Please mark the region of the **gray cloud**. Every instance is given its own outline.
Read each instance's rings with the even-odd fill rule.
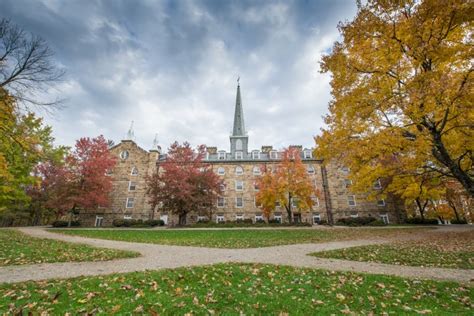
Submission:
[[[279,148],[291,144],[301,144],[307,147],[313,146],[313,136],[319,132],[329,99],[329,75],[318,74],[318,62],[321,55],[329,50],[338,36],[337,21],[351,19],[355,12],[355,4],[350,0],[328,1],[118,1],[3,0],[1,14],[26,29],[45,38],[56,52],[57,62],[67,69],[67,78],[59,87],[59,97],[66,98],[65,109],[45,119],[52,126],[58,143],[72,145],[78,137],[102,134],[117,141],[125,136],[131,120],[135,120],[135,134],[139,145],[149,149],[156,132],[164,147],[175,140],[214,145],[227,149],[232,122],[237,76],[240,75],[246,124],[249,131],[251,149],[270,143]]]

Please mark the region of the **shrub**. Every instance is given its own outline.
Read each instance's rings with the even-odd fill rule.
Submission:
[[[436,219],[425,219],[423,220],[419,217],[414,217],[412,218],[407,218],[405,221],[406,224],[421,225],[438,225],[438,220]]]
[[[451,224],[467,224],[467,221],[465,219],[461,219],[459,220],[453,219],[452,221],[451,219]]]
[[[57,220],[52,223],[52,226],[57,228],[62,227],[60,228],[67,227],[68,227],[68,221],[61,220]],[[78,221],[71,221],[71,227],[76,227],[80,226],[80,222]]]
[[[322,225],[327,225],[328,224],[327,220],[321,219],[323,220],[318,221],[317,224]]]
[[[151,227],[160,226],[164,226],[164,221],[162,220],[147,220],[142,224],[144,224]]]
[[[116,227],[121,227],[125,226],[125,220],[123,219],[114,219],[112,223],[113,226]]]
[[[378,219],[376,220],[371,222],[366,225],[370,226],[384,226],[388,225],[382,220]]]
[[[348,217],[346,218],[341,218],[337,220],[336,225],[353,226],[364,226],[377,220],[373,217]]]
[[[271,219],[267,221],[269,222],[267,223],[272,224],[281,224],[280,220],[275,219]]]

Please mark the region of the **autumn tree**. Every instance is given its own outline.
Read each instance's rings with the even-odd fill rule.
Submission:
[[[44,160],[57,158],[63,149],[53,145],[52,131],[50,127],[44,125],[42,119],[37,117],[32,113],[21,113],[16,108],[16,101],[5,89],[0,88],[0,211],[5,210],[11,211],[21,205],[27,205],[29,201],[29,197],[26,193],[25,188],[36,183],[37,179],[33,173],[35,166],[39,163]]]
[[[258,203],[261,204],[262,208],[266,214],[267,218],[278,202],[284,207],[287,213],[289,223],[293,223],[293,205],[295,204],[300,210],[308,210],[312,208],[313,202],[313,198],[319,194],[308,176],[307,169],[301,159],[301,152],[297,148],[291,147],[286,149],[282,153],[281,162],[275,166],[275,169],[266,169],[258,181],[258,184],[260,189],[256,197]]]
[[[81,209],[86,211],[109,205],[109,194],[112,189],[112,181],[107,172],[115,167],[116,161],[109,151],[107,141],[102,135],[95,138],[82,138],[76,141],[74,149],[66,159],[68,168],[70,169],[72,181],[67,181],[70,185],[68,192],[71,196],[70,204],[72,204],[69,225],[72,218],[72,214]]]
[[[187,220],[187,214],[191,212],[199,213],[208,212],[215,207],[218,195],[221,193],[221,181],[217,175],[213,172],[211,166],[203,163],[203,158],[205,154],[205,146],[200,146],[195,150],[186,142],[181,145],[177,141],[169,147],[166,161],[160,162],[155,172],[146,178],[147,188],[146,192],[151,206],[154,211],[157,206],[179,216],[179,225],[185,225]]]
[[[316,154],[329,160],[336,159],[351,169],[354,181],[353,190],[366,191],[377,179],[389,178],[385,191],[401,195],[414,186],[403,186],[408,176],[410,183],[421,184],[427,177],[440,182],[450,179],[456,180],[470,196],[474,196],[473,150],[474,146],[473,75],[472,60],[474,56],[473,33],[473,22],[474,8],[470,1],[456,0],[447,1],[431,0],[417,1],[369,0],[363,4],[358,3],[358,10],[355,20],[338,25],[343,40],[335,43],[331,53],[323,58],[321,65],[322,72],[330,72],[333,99],[329,107],[330,113],[324,118],[327,126],[316,140],[318,146]]]

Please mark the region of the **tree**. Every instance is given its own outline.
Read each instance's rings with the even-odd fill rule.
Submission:
[[[37,118],[33,113],[29,113],[23,114],[16,110],[16,100],[3,89],[0,86],[0,211],[9,209],[10,211],[21,205],[28,205],[29,198],[24,189],[30,185],[34,185],[38,180],[33,174],[34,167],[42,160],[53,159],[58,156],[63,149],[61,147],[57,148],[53,145],[54,138],[51,135],[52,131],[49,126],[44,126],[41,118]]]
[[[58,68],[53,61],[54,54],[46,42],[41,38],[25,31],[7,19],[0,19],[0,88],[7,90],[17,101],[31,103],[37,105],[51,105],[57,103],[40,101],[39,96],[34,93],[43,92],[52,85],[62,78],[64,71]]]
[[[290,148],[283,150],[281,162],[276,166],[276,170],[264,170],[264,173],[258,181],[260,190],[256,197],[258,203],[262,205],[262,208],[268,217],[272,210],[274,210],[276,202],[285,207],[288,217],[289,224],[293,222],[293,203],[300,209],[306,210],[311,209],[313,202],[313,197],[320,195],[312,183],[308,175],[307,170],[301,159],[300,152],[297,148]]]
[[[166,161],[160,163],[155,172],[146,179],[147,187],[146,192],[153,212],[158,205],[164,210],[168,210],[179,217],[179,225],[185,225],[187,214],[191,212],[201,213],[202,212],[207,212],[215,207],[217,199],[221,191],[221,181],[217,175],[213,172],[211,166],[204,164],[202,160],[205,154],[205,146],[199,146],[195,151],[191,148],[190,144],[186,142],[180,145],[177,141],[170,146]]]
[[[72,204],[70,222],[72,218],[72,214],[80,209],[89,210],[107,206],[109,203],[109,194],[112,189],[112,180],[106,173],[116,165],[116,160],[109,151],[106,139],[101,135],[95,138],[82,138],[76,141],[75,147],[71,154],[66,158],[66,162],[72,174],[73,181],[68,181],[71,185],[70,191],[72,195],[71,202]]]
[[[385,190],[403,195],[406,189],[400,184],[406,182],[405,177],[420,184],[428,178],[440,182],[454,178],[470,196],[474,196],[473,150],[474,146],[473,79],[472,59],[474,55],[473,34],[473,20],[474,8],[469,1],[457,0],[448,1],[428,0],[420,1],[370,0],[365,4],[358,3],[358,13],[354,20],[338,26],[344,40],[335,43],[331,54],[324,56],[321,64],[323,72],[332,72],[331,84],[333,99],[330,104],[330,113],[324,118],[328,126],[316,140],[318,147],[315,153],[329,161],[335,158],[351,169],[354,181],[353,190],[364,191],[377,179],[390,178]]]

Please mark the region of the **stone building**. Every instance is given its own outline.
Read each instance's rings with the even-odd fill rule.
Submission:
[[[230,139],[230,151],[220,150],[215,147],[207,147],[206,161],[219,176],[223,178],[225,185],[224,192],[216,202],[216,208],[212,213],[212,218],[208,219],[206,214],[188,214],[187,223],[206,219],[218,222],[250,219],[255,222],[263,219],[262,211],[256,204],[255,197],[259,188],[255,185],[264,168],[270,168],[279,163],[281,153],[271,146],[263,146],[259,149],[248,150],[248,137],[245,127],[240,85],[238,85],[236,98],[233,130]],[[169,226],[177,223],[177,217],[162,209],[152,210],[147,202],[145,191],[145,175],[152,173],[166,156],[157,145],[155,140],[154,149],[148,151],[138,146],[133,140],[133,129],[131,128],[126,139],[109,149],[118,158],[118,163],[110,175],[113,180],[113,190],[111,194],[111,205],[94,213],[86,213],[80,216],[84,225],[109,226],[114,219],[137,219],[162,218]],[[376,201],[369,201],[366,194],[356,194],[351,192],[348,176],[349,170],[334,163],[322,166],[322,160],[313,157],[313,149],[294,145],[300,150],[302,161],[306,165],[308,174],[320,195],[313,197],[314,204],[310,210],[302,210],[294,209],[294,221],[314,223],[327,220],[331,215],[334,220],[345,217],[373,216],[389,223],[397,223],[402,220],[403,206],[396,198]],[[277,205],[271,217],[281,221],[287,221],[286,209]],[[380,183],[376,183],[375,188],[380,187]]]

